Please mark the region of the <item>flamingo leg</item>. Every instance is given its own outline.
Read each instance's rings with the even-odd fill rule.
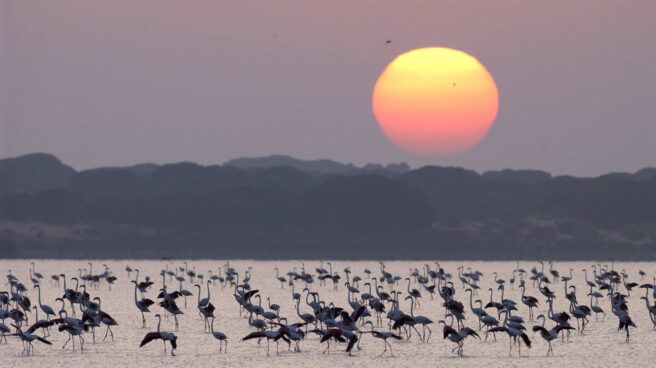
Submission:
[[[71,335],[69,333],[69,336],[67,340],[63,346],[62,345],[62,349],[64,349],[70,340],[71,339]]]

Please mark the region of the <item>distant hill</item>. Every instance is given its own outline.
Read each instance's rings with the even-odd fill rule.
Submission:
[[[87,258],[92,257],[131,258],[183,257],[405,259],[584,259],[613,257],[617,259],[656,259],[656,168],[647,168],[634,173],[611,173],[593,178],[558,176],[535,170],[503,170],[480,173],[462,168],[429,166],[413,169],[404,164],[383,165],[371,164],[361,167],[328,160],[304,161],[285,156],[230,160],[224,164],[204,166],[189,162],[98,168],[77,172],[51,155],[39,153],[0,160],[0,252],[5,257]]]
[[[651,181],[656,180],[656,168],[645,168],[638,171],[634,174],[634,177],[638,179],[640,181]]]
[[[144,175],[146,176],[152,174],[159,166],[159,165],[152,163],[142,163],[144,164],[139,164],[127,167],[125,168],[134,172],[135,174],[140,175]]]
[[[300,160],[284,155],[271,155],[271,156],[251,158],[239,158],[227,161],[223,165],[230,166],[242,169],[265,168],[280,167],[285,166],[312,173],[326,174],[329,175],[350,173],[357,168],[351,164],[344,164],[334,161],[326,159],[314,160]]]
[[[66,187],[69,183],[71,177],[75,174],[75,170],[68,166],[61,163],[62,162],[53,155],[42,153],[36,153],[13,158],[0,159],[0,195],[11,193],[30,193],[50,189]]]
[[[227,161],[223,166],[230,166],[246,170],[259,169],[266,169],[278,167],[290,167],[310,174],[331,175],[363,173],[361,172],[387,174],[400,174],[410,170],[410,166],[405,163],[383,165],[379,164],[368,164],[363,167],[357,167],[352,164],[344,164],[329,159],[309,160],[302,160],[284,155],[270,155],[272,156],[249,158],[240,158]]]
[[[520,183],[537,183],[549,181],[552,177],[549,173],[543,171],[533,170],[517,170],[506,169],[499,171],[486,171],[482,176],[486,179]]]

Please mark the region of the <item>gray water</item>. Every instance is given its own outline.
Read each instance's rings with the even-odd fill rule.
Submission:
[[[141,328],[141,315],[134,305],[133,288],[124,269],[127,264],[141,270],[141,279],[148,274],[155,283],[146,296],[154,301],[162,282],[159,272],[167,265],[171,270],[182,265],[182,261],[110,261],[94,260],[94,274],[102,271],[101,264],[106,263],[119,279],[110,291],[106,283],[97,289],[89,288],[89,294],[102,298],[102,309],[116,319],[120,325],[113,328],[114,340],[102,341],[105,327],[98,329],[95,344],[90,333],[85,336],[86,343],[84,353],[61,348],[68,336],[52,328],[51,347],[34,341],[34,356],[23,356],[21,341],[14,337],[8,337],[9,342],[0,344],[3,367],[111,367],[134,366],[146,367],[168,366],[207,367],[211,366],[276,367],[301,366],[324,367],[360,366],[421,367],[427,366],[522,367],[558,366],[577,367],[604,366],[652,366],[656,334],[643,301],[644,289],[635,288],[629,300],[630,314],[638,327],[631,330],[631,342],[626,344],[624,332],[617,332],[617,318],[611,313],[608,298],[600,299],[599,304],[608,313],[605,321],[596,321],[593,315],[583,337],[574,331],[568,343],[559,339],[553,342],[555,357],[545,357],[548,345],[538,334],[531,331],[532,323],[527,323],[527,333],[534,343],[531,349],[522,348],[522,356],[518,357],[515,349],[511,358],[508,353],[509,344],[507,336],[499,334],[496,343],[490,338],[487,342],[471,338],[465,341],[463,358],[450,353],[455,344],[441,337],[441,326],[431,325],[433,332],[429,343],[421,343],[415,335],[408,341],[391,341],[394,356],[378,356],[383,350],[383,343],[367,334],[363,335],[360,349],[353,358],[344,353],[345,345],[333,345],[330,354],[322,354],[325,345],[319,343],[319,337],[310,333],[301,344],[301,353],[287,351],[287,344],[281,342],[278,356],[272,343],[271,356],[267,356],[265,340],[259,346],[256,340],[241,341],[242,337],[253,331],[239,311],[230,287],[212,286],[211,302],[216,306],[216,329],[227,334],[229,340],[227,354],[219,354],[219,342],[205,332],[196,308],[196,291],[188,281],[183,286],[195,294],[187,300],[186,309],[182,298],[177,303],[186,314],[180,317],[177,356],[164,355],[160,341],[138,348],[143,335],[156,329],[155,313],[163,311],[158,305],[152,306],[147,318],[148,328]],[[251,288],[260,290],[264,305],[267,297],[281,306],[281,315],[289,317],[290,322],[298,320],[288,286],[282,289],[275,277],[274,267],[279,267],[282,274],[295,268],[299,272],[302,261],[230,261],[242,276],[245,269],[252,267]],[[476,329],[478,325],[469,308],[469,300],[456,277],[456,267],[462,265],[484,272],[479,297],[486,304],[489,300],[488,287],[495,286],[492,273],[497,270],[500,277],[508,280],[516,264],[512,262],[441,262],[443,268],[454,275],[457,290],[456,298],[466,305],[467,325]],[[61,306],[54,299],[63,295],[63,285],[55,288],[49,281],[50,275],[64,273],[69,277],[68,287],[74,287],[69,278],[77,275],[80,268],[89,268],[83,261],[36,261],[36,270],[44,275],[42,300],[56,310]],[[39,302],[29,278],[30,260],[0,261],[0,274],[5,275],[10,269],[30,290],[28,294],[34,306]],[[555,263],[562,276],[572,268],[579,303],[588,305],[587,290],[581,269],[591,267],[591,262]],[[615,263],[615,270],[627,269],[632,281],[650,283],[656,269],[656,263]],[[317,280],[312,287],[320,293],[322,299],[350,310],[343,278],[337,291],[332,290],[332,281],[321,287]],[[431,300],[428,293],[422,290],[421,308],[415,310],[415,315],[423,315],[437,321],[445,316],[439,295]],[[379,275],[378,262],[333,262],[333,269],[343,275],[343,268],[349,265],[354,275],[366,276],[362,271],[367,268]],[[386,262],[386,270],[395,275],[408,276],[411,268],[422,268],[426,262]],[[226,261],[189,261],[198,273],[217,272]],[[507,285],[505,297],[518,301],[518,314],[528,321],[528,309],[521,303],[520,290]],[[554,310],[565,312],[568,308],[562,282],[551,285],[557,296]],[[527,293],[540,299],[540,308],[534,314],[547,313],[545,298],[527,281]],[[162,321],[162,329],[173,331],[174,325],[172,319]],[[305,261],[306,270],[313,273],[319,262]],[[401,305],[403,312],[410,313],[410,303],[404,300]],[[520,266],[527,270],[538,264],[523,261]],[[648,273],[642,282],[637,273],[640,268]],[[406,294],[405,280],[397,288]],[[3,276],[1,290],[7,290],[8,286]],[[309,313],[310,308],[302,303],[302,312]],[[176,281],[169,283],[169,288],[178,286]],[[361,293],[367,288],[360,285]],[[547,321],[547,328],[554,323]]]

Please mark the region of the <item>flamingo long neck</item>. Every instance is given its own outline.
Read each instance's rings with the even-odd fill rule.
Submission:
[[[407,291],[410,295],[410,285],[411,281],[410,279],[406,280],[408,281],[407,287]]]
[[[414,319],[414,298],[410,298],[411,302],[411,315]]]
[[[652,320],[652,322],[656,327],[656,320],[654,316],[654,314],[650,313],[647,314],[649,315],[651,322]],[[648,302],[647,303],[648,305]]]
[[[207,290],[208,300],[210,300],[210,283],[208,280],[207,286]]]
[[[38,287],[38,301],[40,306],[42,305],[41,298],[41,289],[42,288]],[[38,321],[38,318],[37,319]]]
[[[470,309],[474,310],[473,309],[473,292],[470,292],[470,299],[469,297],[470,305]]]
[[[157,332],[160,332],[161,318],[162,317],[158,317]]]

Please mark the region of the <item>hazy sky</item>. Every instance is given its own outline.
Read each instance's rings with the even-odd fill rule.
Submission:
[[[479,170],[506,168],[538,168],[561,174],[592,175],[610,171],[633,171],[656,163],[656,1],[570,1],[422,1],[418,0],[286,1],[181,1],[0,0],[0,157],[40,151],[53,153],[76,168],[144,162],[194,161],[206,164],[221,163],[233,157],[281,153],[303,158],[328,158],[354,163],[406,161],[412,165],[457,165]],[[500,93],[500,114],[486,139],[472,151],[453,158],[429,159],[414,157],[397,149],[380,131],[371,112],[371,90],[381,70],[399,53],[424,46],[443,46],[460,49],[477,57],[494,76]]]

